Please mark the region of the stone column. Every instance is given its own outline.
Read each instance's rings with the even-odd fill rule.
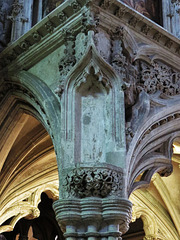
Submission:
[[[94,32],[90,30],[87,34],[74,32],[74,37],[72,37],[73,32],[71,32],[71,39],[67,36],[65,55],[60,62],[60,80],[61,86],[58,94],[61,99],[61,141],[57,155],[59,166],[60,195],[58,201],[54,202],[53,206],[56,214],[56,218],[67,240],[84,239],[93,240],[100,239],[114,240],[121,239],[121,235],[127,231],[129,223],[131,219],[131,209],[132,205],[127,196],[125,188],[125,154],[126,150],[125,139],[124,96],[122,88],[122,81],[111,68],[108,69],[106,64],[102,58],[95,49],[94,40]],[[71,70],[73,65],[74,68],[67,77],[66,72]]]
[[[15,0],[13,4],[12,15],[7,17],[12,21],[11,41],[12,42],[18,39],[21,35],[25,33],[24,28],[24,23],[29,21],[27,17],[25,17],[24,12],[24,1],[22,0]]]
[[[177,37],[179,38],[180,36],[180,1],[178,0],[164,0],[163,2],[162,0],[162,5],[163,21],[163,25],[166,29]]]

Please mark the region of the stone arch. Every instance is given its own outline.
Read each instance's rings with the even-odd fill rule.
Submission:
[[[17,222],[22,218],[33,218],[38,216],[39,212],[37,207],[40,200],[40,194],[45,191],[52,199],[57,200],[59,191],[58,190],[58,172],[56,158],[51,139],[54,140],[52,132],[51,123],[48,124],[47,119],[53,118],[47,114],[53,114],[53,98],[57,104],[56,98],[51,91],[36,78],[36,79],[31,75],[31,81],[25,73],[24,79],[25,83],[23,81],[23,77],[13,77],[8,81],[7,79],[3,86],[1,98],[2,116],[0,120],[1,130],[1,150],[4,159],[1,163],[1,192],[0,196],[1,200],[0,215],[0,222],[2,225],[0,228],[0,232],[8,231],[12,231]],[[58,105],[53,122],[57,120],[55,118],[60,110]],[[35,163],[38,163],[41,168],[39,171]],[[50,97],[52,100],[46,103],[47,99],[46,97]],[[51,136],[45,131],[45,127],[50,132]],[[32,86],[28,85],[28,81],[32,82]],[[12,194],[16,190],[16,197]],[[27,125],[31,126],[27,130],[26,129]],[[26,134],[30,134],[27,139]],[[11,222],[6,223],[7,219]],[[49,159],[48,166],[47,163],[48,158]]]
[[[140,218],[143,220],[145,235],[146,233],[146,237],[148,240],[148,237],[160,239],[178,239],[178,235],[176,230],[174,226],[169,218],[169,216],[164,210],[164,209],[152,195],[147,191],[142,189],[143,190],[138,190],[131,194],[130,198],[133,203],[133,206],[132,221],[134,221],[138,218]]]
[[[54,201],[58,199],[58,191],[55,186],[52,185],[54,184],[46,184],[45,186],[41,187],[35,191],[30,195],[29,199],[17,202],[16,204],[17,208],[17,215],[11,218],[11,220],[8,225],[2,225],[0,228],[0,232],[3,233],[11,231],[15,230],[13,231],[15,232],[9,233],[8,233],[7,237],[10,233],[10,235],[7,239],[11,239],[11,235],[17,234],[17,230],[19,222],[22,226],[23,222],[25,225],[24,227],[26,235],[29,228],[32,224],[38,227],[39,223],[43,216],[47,218],[47,220],[50,219],[52,220],[52,224],[56,223],[55,224],[58,230],[60,231],[58,226],[55,220],[56,219],[51,216],[47,216],[41,213],[41,218],[39,218],[40,216],[40,211],[45,211],[44,213],[50,209],[44,209],[44,201],[42,204],[42,200],[41,195],[46,192],[46,197],[48,200],[50,195],[47,195],[47,192],[52,195],[54,199],[50,198]],[[33,203],[33,199],[34,200],[38,198],[38,201]],[[10,207],[15,209],[15,205],[12,205],[12,207]],[[7,210],[10,215],[10,209],[7,209]],[[29,213],[33,214],[30,217]],[[23,210],[24,214],[21,214]],[[22,231],[21,227],[19,230]],[[19,214],[18,211],[18,207],[19,209]],[[39,199],[39,195],[40,193],[40,197]],[[53,209],[51,212],[53,213]]]
[[[169,192],[167,187],[161,178],[158,174],[155,174],[153,181],[153,183],[156,188],[160,194],[167,207],[167,208],[170,213],[174,223],[178,232],[180,232],[179,227],[179,222],[180,222],[177,211],[173,204],[171,199],[170,198]]]
[[[56,158],[50,137],[44,129],[44,127],[37,125],[38,121],[24,113],[20,112],[18,118],[9,115],[6,119],[7,123],[9,118],[13,118],[12,122],[8,125],[1,127],[1,131],[6,133],[1,135],[1,140],[4,145],[1,149],[1,155],[5,156],[3,164],[1,168],[0,183],[1,187],[0,202],[1,200],[0,213],[0,224],[2,224],[0,231],[12,231],[16,223],[23,217],[32,218],[38,217],[39,211],[37,207],[40,200],[40,196],[41,192],[46,191],[47,193],[52,199],[57,200],[58,192],[58,174]],[[29,124],[30,126],[29,130],[25,129]],[[6,222],[9,219],[11,219],[7,225]],[[12,124],[16,120],[16,125]]]
[[[26,102],[33,108],[30,109],[35,109],[35,115],[34,115],[43,125],[51,137],[54,145],[55,151],[57,153],[59,153],[60,148],[56,148],[57,144],[54,143],[60,141],[60,114],[61,110],[60,109],[60,105],[57,98],[50,88],[40,79],[32,74],[25,71],[22,71],[16,75],[10,76],[9,78],[10,88],[14,95]],[[59,167],[61,164],[57,158],[58,164]],[[55,132],[59,132],[59,134],[54,134]]]
[[[47,85],[40,79],[32,74],[25,71],[21,72],[15,76],[11,76],[12,82],[12,84],[16,84],[18,86],[23,90],[23,87],[24,89],[24,93],[22,90],[21,98],[23,99],[23,98],[31,104],[33,105],[33,106],[37,111],[40,115],[42,119],[42,122],[47,130],[48,131],[48,124],[47,120],[44,115],[48,114],[47,115],[47,117],[51,123],[53,127],[57,126],[57,122],[59,122],[60,108],[60,106],[57,99],[55,95]]]
[[[158,115],[149,115],[147,107],[144,113],[142,113],[141,118],[143,122],[143,125],[140,123],[135,135],[132,140],[131,145],[128,151],[127,157],[132,160],[128,163],[130,176],[128,184],[130,184],[131,192],[142,184],[144,186],[149,183],[152,176],[155,172],[159,172],[163,175],[167,175],[171,173],[172,169],[171,160],[172,149],[171,148],[173,139],[179,134],[179,128],[180,112],[178,101],[179,97],[175,96],[168,100],[164,99],[159,99],[159,104],[162,110],[159,109]],[[141,178],[142,182],[138,182],[134,183],[134,187],[132,187],[132,183],[141,172],[145,172]],[[149,101],[149,107],[152,100],[147,98],[146,103]],[[166,102],[169,100],[168,104]]]

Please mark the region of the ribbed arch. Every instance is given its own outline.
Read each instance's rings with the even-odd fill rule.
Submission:
[[[58,198],[58,174],[57,163],[52,141],[56,141],[59,136],[58,133],[56,139],[53,138],[53,132],[58,130],[59,122],[58,114],[60,114],[60,109],[58,101],[53,93],[41,80],[30,74],[24,72],[7,79],[4,83],[3,89],[6,89],[4,96],[0,100],[0,107],[2,110],[0,113],[0,131],[1,141],[0,146],[1,156],[0,168],[1,166],[0,183],[0,200],[1,204],[0,209],[0,232],[8,231],[12,231],[17,222],[23,217],[30,218],[38,217],[39,212],[37,207],[40,200],[40,196],[42,192],[47,192],[49,197],[55,200]],[[8,219],[12,221],[7,225],[3,225]]]
[[[151,176],[156,172],[162,172],[162,175],[167,175],[171,173],[172,169],[171,163],[172,145],[173,140],[180,132],[180,114],[179,97],[173,97],[175,98],[169,99],[169,103],[167,105],[167,100],[161,100],[162,107],[159,109],[158,114],[151,114],[148,118],[148,114],[144,113],[141,117],[142,122],[137,129],[136,133],[133,138],[127,154],[128,169],[129,179],[127,185],[131,186],[129,189],[129,193],[136,189],[142,184],[149,184]],[[142,179],[142,183],[135,183],[136,186],[132,187],[132,185],[137,176],[144,172],[145,170],[146,172]],[[163,103],[164,101],[164,107],[162,103]]]

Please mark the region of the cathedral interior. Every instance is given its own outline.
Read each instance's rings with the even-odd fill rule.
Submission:
[[[180,0],[97,0],[60,0],[0,0],[0,175],[0,240],[73,240],[77,239],[100,240],[115,240],[119,239],[136,240],[180,240],[180,103]],[[113,201],[106,213],[106,201]],[[81,221],[77,208],[81,205]],[[118,202],[126,205],[120,209]],[[119,209],[119,217],[113,207]],[[125,212],[127,208],[132,208],[132,211]]]

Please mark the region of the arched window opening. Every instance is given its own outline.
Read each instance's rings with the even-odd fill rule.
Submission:
[[[58,225],[58,224],[55,219],[55,214],[52,208],[52,203],[53,203],[52,199],[49,199],[47,195],[44,193],[42,193],[41,197],[41,201],[38,206],[38,207],[40,211],[40,215],[38,218],[30,220],[24,218],[19,221],[16,225],[13,231],[14,232],[4,233],[0,236],[0,240],[19,240],[23,239],[36,240],[64,240],[63,234]]]
[[[145,233],[143,227],[143,220],[142,222],[141,218],[138,219],[134,222],[132,222],[130,223],[128,232],[122,236],[122,239],[125,240],[143,240],[145,236]]]

